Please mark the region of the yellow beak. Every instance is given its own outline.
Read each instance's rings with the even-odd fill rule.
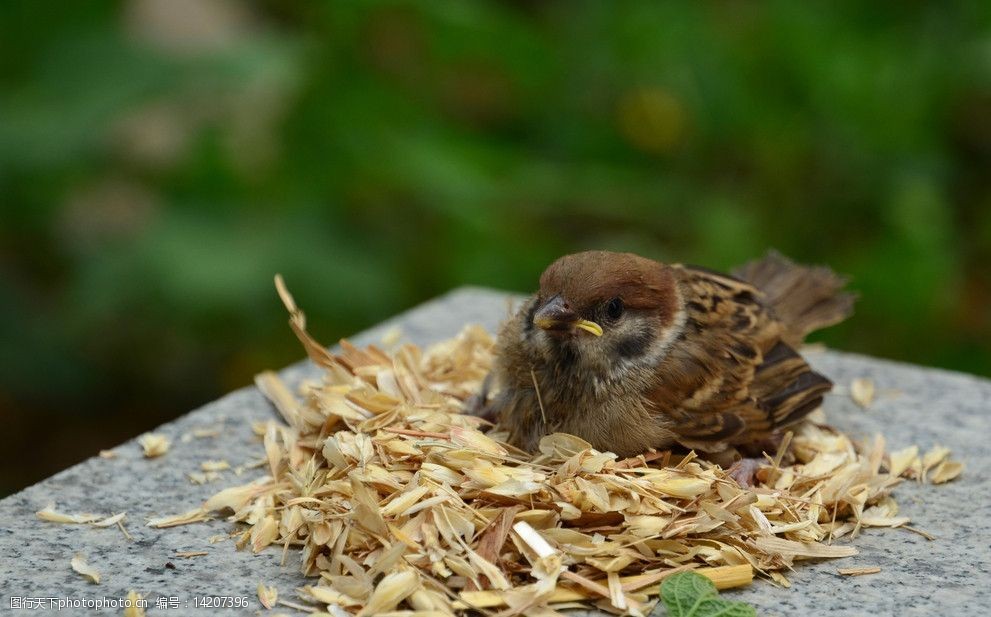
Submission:
[[[602,336],[603,331],[600,325],[594,322],[582,319],[580,319],[575,323],[576,327],[582,329],[591,333],[596,336]]]
[[[535,313],[533,320],[534,325],[544,330],[562,332],[567,332],[574,328],[582,329],[596,336],[601,336],[603,331],[600,325],[592,321],[579,318],[561,297],[557,295],[552,298]]]

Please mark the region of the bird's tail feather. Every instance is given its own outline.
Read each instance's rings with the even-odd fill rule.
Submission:
[[[856,294],[842,291],[847,281],[825,266],[804,266],[793,262],[772,249],[765,257],[748,263],[735,270],[733,274],[763,291],[770,305],[787,329],[784,337],[785,343],[798,346],[810,332],[835,324],[852,315]]]

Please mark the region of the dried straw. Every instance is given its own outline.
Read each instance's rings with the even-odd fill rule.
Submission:
[[[407,610],[446,616],[473,609],[488,614],[556,614],[554,608],[581,606],[637,615],[648,614],[661,578],[691,568],[725,588],[748,584],[756,574],[787,586],[784,572],[800,560],[856,555],[856,548],[836,541],[868,527],[895,527],[907,524],[890,493],[902,476],[945,483],[963,470],[942,448],[920,457],[917,448],[885,455],[883,439],[863,448],[819,419],[796,427],[789,444],[759,472],[757,486],[743,489],[721,467],[690,455],[652,452],[624,461],[571,435],[555,434],[542,439],[537,456],[529,456],[502,442],[499,433],[485,434],[482,420],[461,413],[465,401],[479,389],[493,362],[493,338],[479,327],[469,327],[456,337],[425,350],[406,344],[389,355],[372,345],[362,350],[342,341],[340,354],[332,354],[306,332],[303,316],[279,279],[276,286],[291,314],[290,324],[313,361],[325,370],[322,380],[302,385],[299,399],[273,372],[259,375],[256,382],[282,416],[256,427],[264,447],[267,476],[249,484],[223,490],[195,511],[150,522],[159,527],[196,522],[212,511],[234,512],[229,519],[246,525],[236,543],[257,552],[271,545],[301,548],[301,572],[317,579],[298,591],[301,599],[335,615],[371,615]]]

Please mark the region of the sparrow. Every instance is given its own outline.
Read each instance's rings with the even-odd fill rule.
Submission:
[[[663,264],[631,253],[591,251],[563,256],[543,271],[538,290],[500,330],[495,345],[496,356],[488,390],[481,396],[483,412],[509,432],[509,443],[533,453],[542,437],[559,431],[579,436],[598,450],[626,457],[679,445],[706,453],[745,452],[747,447],[760,446],[819,407],[832,382],[811,368],[796,350],[809,332],[838,322],[851,315],[855,295],[842,291],[846,281],[825,267],[802,267],[774,252],[728,275],[696,266]]]

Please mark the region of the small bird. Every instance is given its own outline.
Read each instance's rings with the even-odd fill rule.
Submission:
[[[667,265],[629,253],[590,251],[560,257],[543,272],[538,290],[501,329],[496,344],[496,361],[489,381],[492,391],[481,394],[481,413],[508,430],[510,443],[533,452],[542,436],[556,432],[571,433],[589,442],[594,448],[627,457],[679,445],[714,455],[747,451],[780,437],[781,429],[797,422],[819,406],[833,383],[810,368],[796,350],[809,332],[838,322],[851,315],[855,295],[841,291],[846,282],[827,268],[799,266],[774,252],[737,270],[733,276],[683,264]]]

